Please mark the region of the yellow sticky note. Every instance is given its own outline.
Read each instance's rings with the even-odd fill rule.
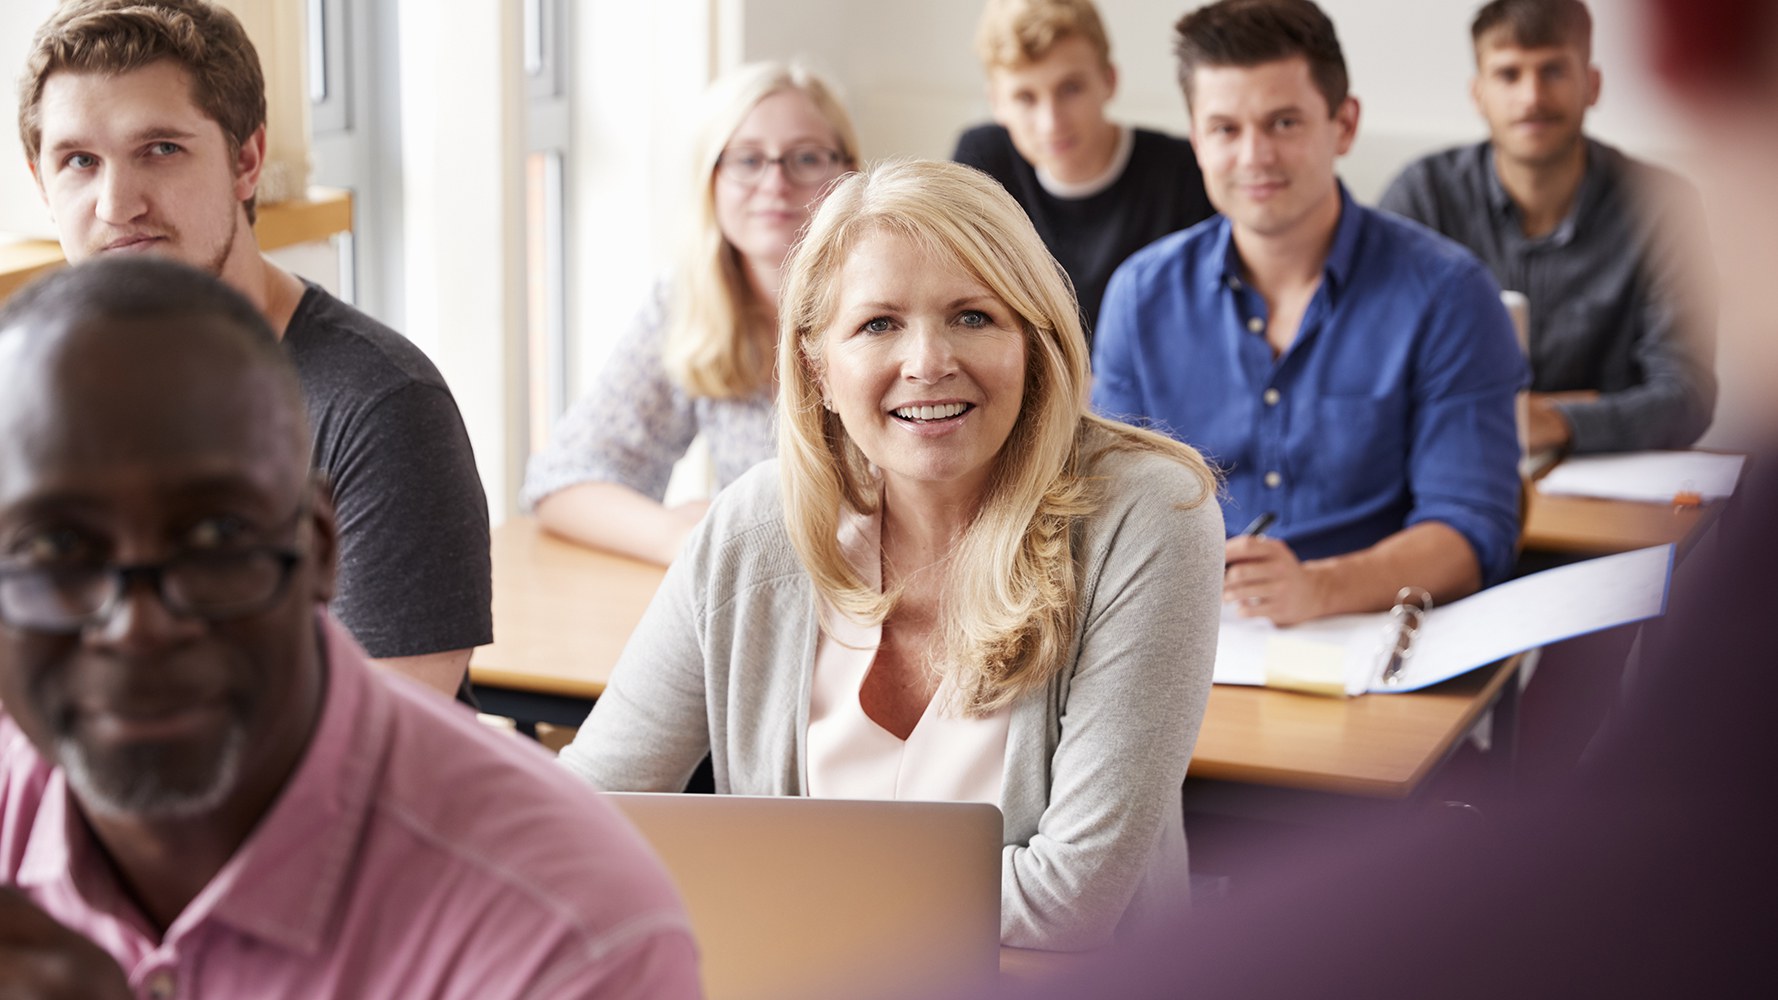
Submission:
[[[1264,661],[1266,686],[1323,696],[1342,697],[1347,695],[1345,672],[1346,652],[1342,646],[1282,634],[1269,637],[1266,644]]]

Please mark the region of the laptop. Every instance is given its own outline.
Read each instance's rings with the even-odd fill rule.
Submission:
[[[710,1000],[799,1000],[803,998],[920,996],[955,991],[959,984],[991,983],[998,970],[1002,816],[996,807],[984,804],[644,793],[605,793],[651,843],[680,889],[698,939],[705,990]]]

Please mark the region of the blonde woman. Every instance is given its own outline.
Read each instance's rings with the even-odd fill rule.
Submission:
[[[1066,950],[1101,945],[1129,914],[1183,898],[1187,875],[1179,793],[1211,681],[1222,571],[1222,528],[1212,472],[1188,446],[1088,414],[1087,351],[1071,289],[1021,210],[991,178],[959,165],[913,161],[846,178],[829,197],[789,267],[779,341],[780,461],[755,468],[723,493],[668,574],[586,725],[561,759],[601,789],[676,790],[708,751],[719,793],[988,801],[1005,816],[1002,939],[1008,945]]]
[[[830,182],[857,162],[857,141],[848,115],[824,79],[796,65],[764,63],[745,66],[715,82],[705,96],[695,138],[695,214],[674,273],[659,286],[627,336],[616,347],[596,386],[564,415],[548,446],[529,466],[523,497],[546,527],[578,542],[664,564],[670,561],[707,506],[703,500],[668,508],[662,502],[672,467],[700,431],[710,444],[719,488],[774,453],[772,367],[780,274],[786,256]]]

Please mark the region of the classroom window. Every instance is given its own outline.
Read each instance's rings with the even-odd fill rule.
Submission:
[[[526,82],[526,323],[528,390],[526,409],[530,447],[534,451],[546,444],[551,428],[567,405],[569,361],[566,317],[568,289],[566,181],[569,151],[569,103],[564,50],[570,6],[562,0],[525,0],[523,41]]]
[[[313,131],[316,136],[345,132],[351,128],[350,69],[350,38],[345,0],[307,0],[308,53],[308,81]]]

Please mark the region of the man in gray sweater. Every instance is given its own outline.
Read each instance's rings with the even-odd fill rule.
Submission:
[[[1529,348],[1533,379],[1529,402],[1528,445],[1533,452],[1555,449],[1589,452],[1688,447],[1711,422],[1716,392],[1712,363],[1713,309],[1690,273],[1702,259],[1701,238],[1686,232],[1700,213],[1697,195],[1683,180],[1583,135],[1584,116],[1600,95],[1601,71],[1591,63],[1591,18],[1581,0],[1494,0],[1479,11],[1471,25],[1477,65],[1471,95],[1490,128],[1490,140],[1429,155],[1401,172],[1381,199],[1380,207],[1423,223],[1466,245],[1486,263],[1503,289],[1521,291],[1529,300]]]

